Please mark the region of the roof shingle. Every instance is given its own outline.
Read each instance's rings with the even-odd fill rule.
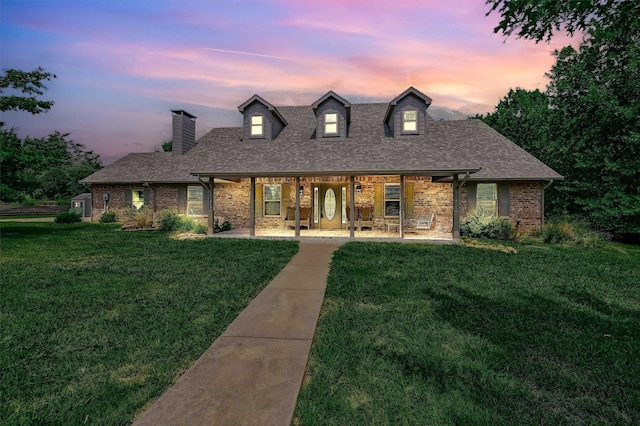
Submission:
[[[560,175],[493,129],[477,119],[457,121],[428,121],[425,135],[390,137],[383,123],[388,104],[384,103],[351,104],[351,123],[347,138],[314,139],[316,119],[311,105],[276,107],[288,123],[276,139],[270,142],[242,139],[242,128],[215,128],[202,137],[192,150],[181,156],[174,156],[168,153],[131,154],[83,180],[88,183],[129,182],[198,182],[192,174],[221,177],[341,175],[380,174],[450,174],[478,170],[470,179],[477,180],[538,180],[563,179]]]

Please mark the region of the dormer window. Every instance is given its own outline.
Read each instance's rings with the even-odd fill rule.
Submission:
[[[417,110],[409,110],[403,112],[403,133],[417,133],[417,121],[418,117]]]
[[[326,113],[325,115],[324,113],[325,122],[324,133],[327,134],[337,134],[338,132],[338,114],[336,113]]]
[[[252,116],[251,117],[251,136],[264,136],[264,129],[263,116],[261,115],[254,115]]]

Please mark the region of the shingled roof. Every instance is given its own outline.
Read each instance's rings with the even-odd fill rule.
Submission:
[[[175,156],[165,153],[131,154],[81,181],[88,183],[130,182],[197,182],[196,176],[226,178],[282,176],[373,175],[421,175],[448,176],[470,172],[472,180],[557,180],[563,177],[478,119],[455,121],[427,121],[425,135],[392,137],[390,129],[383,123],[388,104],[384,103],[365,104],[351,104],[351,123],[347,138],[316,139],[314,134],[316,121],[312,106],[285,106],[276,108],[288,123],[274,141],[242,140],[242,128],[215,128],[199,139],[197,145],[184,155]]]

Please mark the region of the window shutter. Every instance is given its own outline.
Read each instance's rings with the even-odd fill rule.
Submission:
[[[148,188],[144,188],[143,193],[144,201],[144,205],[150,205],[151,203],[151,190]]]
[[[384,184],[380,183],[374,184],[374,216],[378,218],[384,217]]]
[[[476,208],[477,187],[477,183],[473,182],[467,182],[466,187],[467,185],[467,214],[473,212]]]
[[[211,208],[211,203],[210,205],[211,199],[211,192],[209,188],[203,186],[203,214],[207,215]]]
[[[510,212],[510,183],[501,183],[498,185],[499,207],[498,205],[499,211],[499,216],[509,216]]]
[[[128,190],[124,190],[124,198],[123,196],[125,207],[132,207],[132,190],[130,189],[126,189]]]
[[[405,183],[405,219],[412,219],[414,216],[414,183]]]
[[[177,187],[177,201],[178,213],[183,215],[186,211],[186,207],[187,195],[186,186],[182,185],[181,185]]]
[[[287,212],[287,209],[289,205],[290,193],[290,185],[288,184],[282,184],[281,187],[281,206],[280,204],[281,210],[281,216],[285,216]]]
[[[263,185],[261,184],[257,184],[256,182],[255,189],[255,213],[256,217],[260,217],[263,216],[264,211],[263,200]]]

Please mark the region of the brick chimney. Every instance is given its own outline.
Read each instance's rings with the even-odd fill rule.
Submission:
[[[183,155],[195,146],[195,121],[196,117],[183,110],[172,110],[173,131],[172,142],[172,155]]]

